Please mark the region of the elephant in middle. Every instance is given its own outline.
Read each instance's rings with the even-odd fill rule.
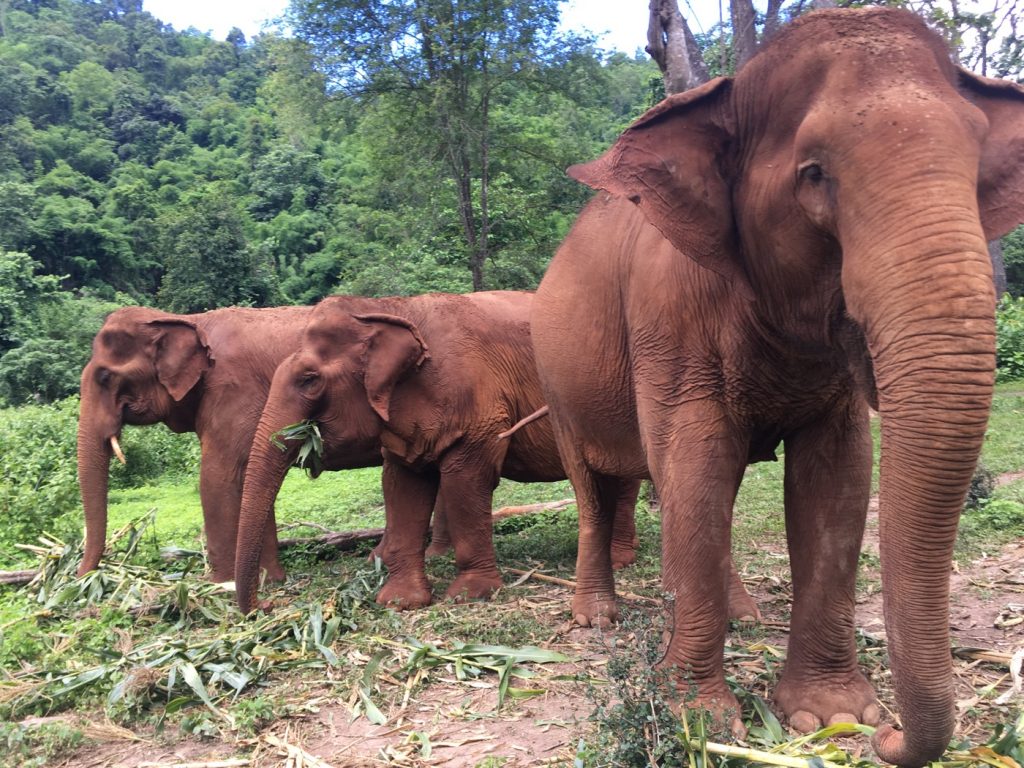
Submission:
[[[492,542],[491,495],[501,477],[522,481],[557,481],[565,478],[549,421],[542,418],[519,428],[505,440],[498,435],[543,406],[529,335],[530,293],[498,291],[459,295],[434,294],[377,299],[338,296],[325,299],[312,312],[298,350],[279,365],[254,439],[245,477],[235,566],[239,605],[246,613],[254,606],[258,577],[260,544],[281,484],[299,449],[294,443],[275,448],[271,437],[284,427],[306,420],[315,420],[321,433],[326,466],[341,470],[347,457],[382,456],[387,532],[378,551],[390,574],[376,601],[404,609],[430,604],[431,590],[424,569],[424,543],[432,508],[444,509],[459,574],[446,592],[457,599],[484,597],[502,585]],[[626,485],[618,501],[612,559],[622,565],[633,561],[635,540],[633,513],[639,482]]]

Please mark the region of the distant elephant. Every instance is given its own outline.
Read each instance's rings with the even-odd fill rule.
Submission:
[[[227,308],[194,315],[177,315],[140,307],[128,307],[112,312],[93,341],[93,354],[82,373],[78,439],[78,474],[86,522],[85,552],[78,572],[81,576],[98,566],[105,546],[109,463],[113,452],[120,452],[118,437],[123,426],[163,423],[176,432],[196,431],[201,445],[200,491],[212,581],[232,581],[241,487],[249,449],[277,363],[297,347],[311,307],[264,309]],[[276,525],[269,525],[261,547],[261,566],[277,581],[285,576],[277,554]]]
[[[724,679],[722,660],[732,507],[745,465],[785,445],[785,511],[794,584],[788,660],[774,698],[793,725],[805,731],[831,721],[878,721],[876,694],[857,666],[854,620],[855,578],[870,486],[871,456],[868,403],[882,414],[880,533],[887,637],[903,731],[879,727],[873,745],[883,761],[917,767],[941,756],[954,726],[948,623],[948,578],[958,517],[984,438],[994,379],[994,295],[987,244],[1024,220],[1024,88],[957,69],[944,42],[914,15],[885,8],[811,12],[782,31],[733,78],[722,78],[664,100],[633,124],[601,159],[569,170],[571,176],[603,191],[588,205],[554,258],[533,302],[532,331],[541,382],[581,516],[575,615],[584,624],[615,618],[614,579],[605,553],[618,488],[650,474],[662,497],[663,587],[677,595],[666,663],[684,671],[698,688],[696,702],[723,714],[740,710]]]
[[[272,444],[271,437],[282,428],[308,419],[318,423],[326,463],[331,469],[362,465],[364,454],[383,451],[386,534],[378,551],[390,574],[376,601],[403,609],[430,605],[432,593],[424,569],[424,539],[433,506],[443,509],[459,572],[447,594],[457,599],[485,597],[501,585],[492,542],[491,495],[501,476],[522,481],[557,481],[565,478],[549,422],[544,419],[522,427],[505,440],[497,436],[543,405],[532,356],[528,320],[532,294],[519,292],[483,292],[466,295],[435,294],[403,298],[369,299],[340,296],[327,298],[315,307],[298,349],[278,367],[253,443],[245,478],[235,570],[239,607],[246,613],[254,607],[258,580],[258,555],[279,488],[298,451],[296,444],[283,451]],[[615,502],[615,533],[604,556],[631,563],[635,541],[633,514],[638,483],[625,483]]]

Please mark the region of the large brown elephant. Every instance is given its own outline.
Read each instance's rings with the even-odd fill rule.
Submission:
[[[311,307],[286,307],[271,309],[227,308],[194,315],[177,315],[141,307],[129,307],[112,312],[93,341],[93,354],[82,373],[78,438],[78,473],[86,524],[86,546],[79,576],[97,568],[105,546],[109,463],[123,425],[165,424],[176,432],[196,431],[201,445],[200,491],[212,581],[232,581],[241,490],[248,453],[273,373],[281,360],[296,348]],[[262,545],[261,564],[274,580],[285,576],[277,555],[276,525],[269,525]]]
[[[432,507],[443,508],[459,571],[447,594],[458,599],[484,597],[502,584],[492,545],[491,495],[501,476],[522,481],[553,481],[565,478],[549,422],[544,418],[519,428],[506,440],[497,436],[543,405],[529,338],[529,309],[533,294],[518,292],[483,292],[466,295],[435,294],[370,300],[343,296],[326,298],[313,310],[299,349],[278,367],[252,446],[245,477],[235,571],[239,606],[245,613],[253,608],[256,596],[260,547],[281,484],[299,449],[294,444],[283,451],[273,445],[270,437],[286,426],[308,419],[317,422],[328,464],[339,469],[363,451],[382,454],[387,533],[378,551],[390,575],[376,601],[405,609],[426,606],[433,600],[424,568],[424,542]],[[635,535],[633,513],[639,482],[625,483],[615,503],[615,530],[605,556],[624,564],[632,561]]]
[[[701,703],[723,713],[739,708],[723,677],[722,657],[732,505],[746,464],[785,444],[785,511],[794,584],[789,657],[774,699],[795,726],[807,730],[824,721],[879,719],[875,693],[857,666],[854,626],[855,577],[869,491],[871,459],[868,402],[881,413],[880,535],[887,637],[903,731],[880,727],[874,749],[888,762],[917,767],[943,753],[954,725],[948,625],[948,578],[958,518],[985,433],[994,373],[994,295],[986,244],[1024,220],[1024,89],[959,70],[942,40],[911,14],[880,8],[809,13],[778,34],[739,74],[671,97],[644,115],[597,161],[570,169],[571,176],[599,189],[551,263],[534,302],[532,327],[537,363],[565,465],[577,493],[581,531],[574,612],[582,624],[615,618],[614,581],[605,552],[618,487],[650,473],[662,497],[664,586],[678,597],[666,662],[691,675]]]

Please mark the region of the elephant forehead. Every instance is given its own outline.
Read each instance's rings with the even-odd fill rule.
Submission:
[[[109,356],[112,363],[125,362],[140,352],[144,343],[134,335],[127,331],[118,329],[102,329],[97,337],[98,347],[97,351]]]

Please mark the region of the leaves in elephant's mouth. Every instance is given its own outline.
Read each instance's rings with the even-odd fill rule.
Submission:
[[[311,420],[304,420],[284,427],[271,435],[270,440],[273,445],[282,451],[286,451],[290,448],[285,442],[302,440],[295,462],[295,466],[305,469],[311,477],[317,477],[323,470],[322,460],[324,451],[322,438],[317,423]]]

